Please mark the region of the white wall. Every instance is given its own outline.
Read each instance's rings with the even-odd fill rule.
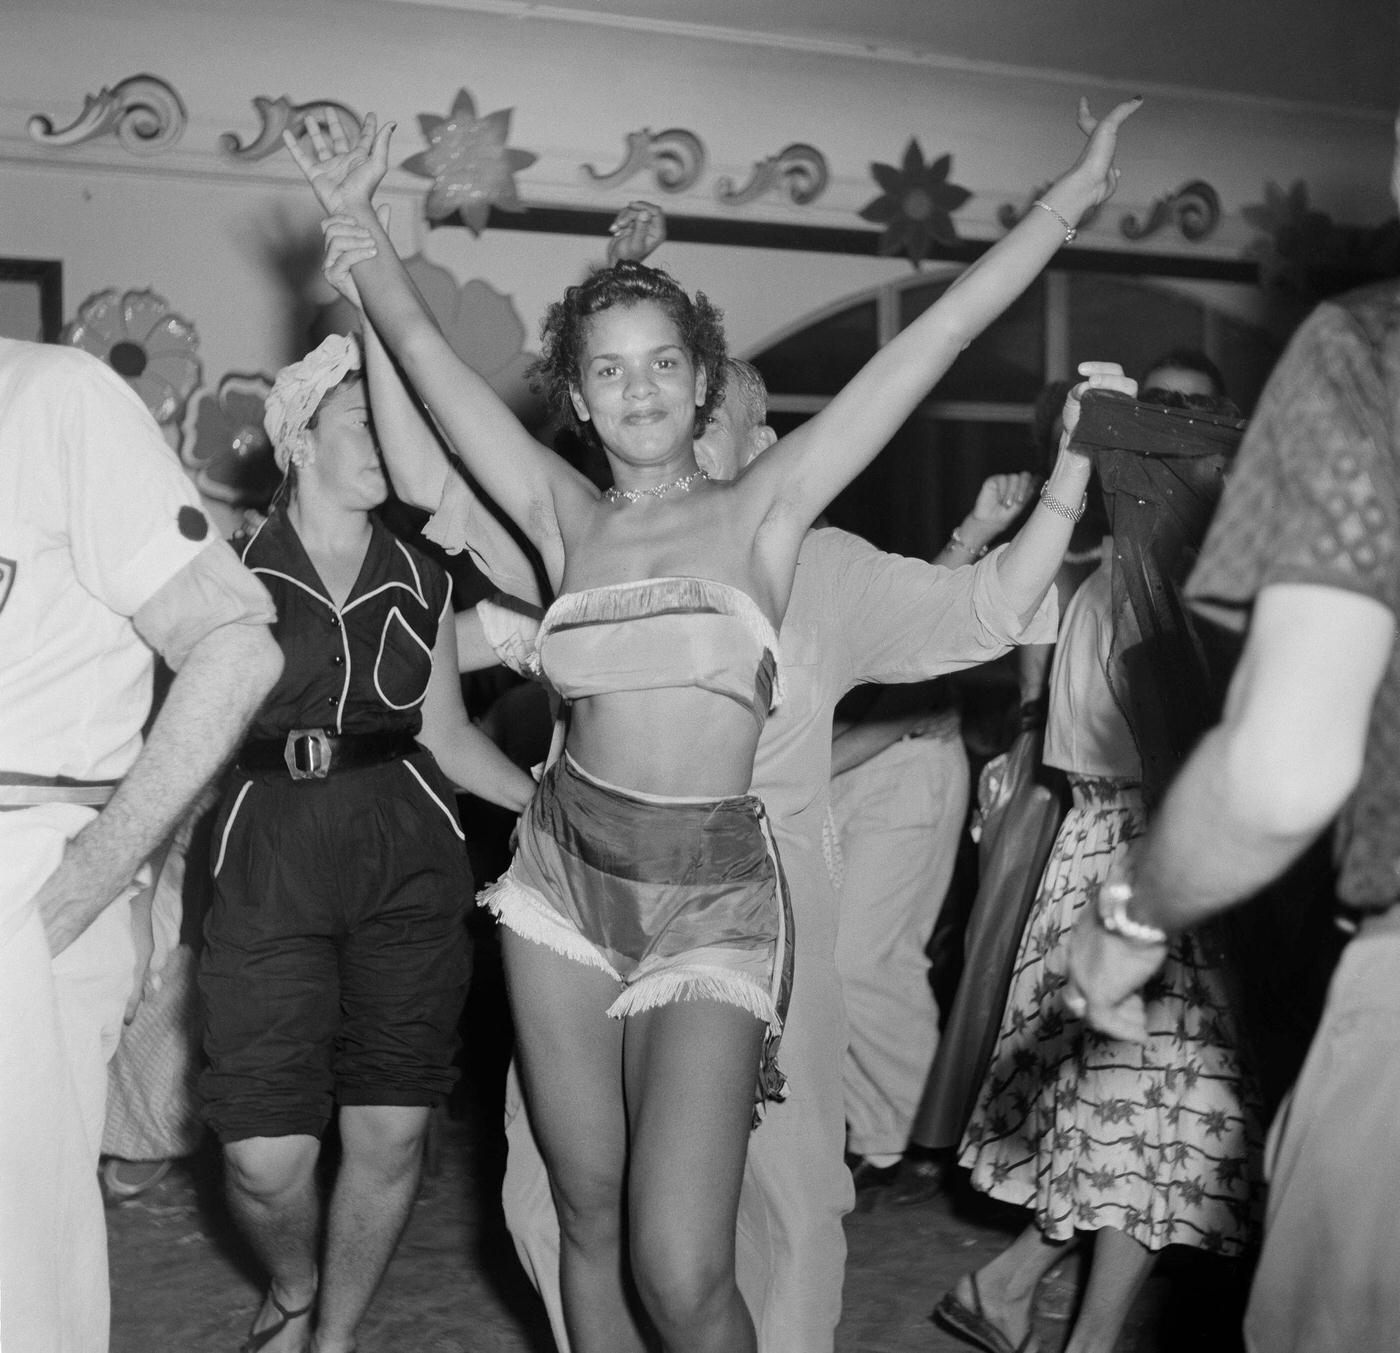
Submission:
[[[0,253],[63,260],[66,316],[93,290],[151,286],[199,328],[207,384],[230,371],[274,370],[300,342],[290,325],[301,304],[274,260],[291,249],[314,250],[317,211],[285,154],[245,167],[219,154],[220,133],[256,134],[253,95],[289,95],[296,103],[329,97],[398,121],[394,162],[423,147],[416,116],[445,113],[458,87],[470,89],[480,113],[514,107],[510,144],[540,155],[517,179],[526,202],[611,209],[658,190],[642,177],[607,193],[588,183],[580,165],[614,168],[628,131],[687,127],[707,145],[711,167],[691,193],[661,200],[674,213],[855,227],[855,211],[876,194],[869,161],[896,161],[911,134],[928,154],[954,152],[953,178],[978,194],[956,219],[967,237],[995,237],[995,211],[1066,166],[1079,141],[1072,120],[1074,93],[1065,79],[774,46],[751,47],[676,31],[642,31],[380,0],[101,0],[8,0],[0,17]],[[1115,223],[1191,178],[1205,178],[1221,193],[1228,216],[1213,241],[1195,248],[1166,233],[1141,249],[1236,257],[1251,237],[1238,211],[1262,198],[1264,181],[1307,180],[1315,205],[1346,221],[1376,223],[1387,214],[1390,120],[1375,114],[1163,89],[1124,131],[1120,197],[1084,243],[1124,248]],[[743,350],[830,298],[905,273],[902,261],[791,255],[674,245],[661,260],[726,308],[734,348]],[[597,242],[557,236],[425,228],[420,207],[427,182],[396,171],[390,182],[396,243],[446,265],[460,280],[479,275],[512,295],[532,334],[543,306],[599,252]],[[109,136],[65,151],[36,145],[25,129],[31,114],[45,113],[59,128],[76,119],[85,95],[147,70],[176,86],[190,118],[181,143],[161,156],[134,157]],[[752,163],[793,141],[811,142],[827,156],[833,179],[825,198],[805,210],[771,197],[735,212],[714,201],[715,178],[746,179]],[[1087,89],[1097,107],[1129,91]]]

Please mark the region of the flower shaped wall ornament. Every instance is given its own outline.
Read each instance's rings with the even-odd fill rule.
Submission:
[[[433,180],[426,207],[429,220],[442,221],[455,214],[478,236],[485,229],[492,206],[517,213],[526,210],[519,199],[513,175],[537,161],[536,154],[507,147],[512,109],[503,109],[478,119],[471,94],[460,88],[446,119],[425,113],[419,115],[419,127],[430,145],[402,162],[403,170]]]
[[[185,421],[181,460],[193,473],[197,488],[212,500],[239,507],[265,507],[282,481],[263,422],[266,399],[272,383],[267,375],[229,373],[221,379],[215,391],[203,390],[192,403]]]
[[[120,292],[112,288],[90,296],[79,308],[77,318],[64,327],[60,341],[81,348],[107,363],[134,389],[158,423],[165,427],[174,426],[200,379],[199,340],[194,326],[169,310],[167,301],[151,290]]]
[[[407,273],[454,352],[478,373],[528,428],[540,428],[546,420],[546,411],[540,396],[532,388],[529,374],[535,358],[525,347],[527,330],[510,296],[477,278],[460,284],[449,270],[417,254],[404,260]],[[349,332],[358,324],[358,316],[338,300],[319,311],[313,327],[319,332]]]
[[[950,215],[972,197],[971,191],[947,181],[953,159],[949,153],[926,165],[917,139],[910,138],[900,168],[872,162],[870,171],[883,192],[859,211],[860,218],[885,226],[877,249],[884,255],[903,253],[916,268],[934,243],[952,246],[960,241]]]

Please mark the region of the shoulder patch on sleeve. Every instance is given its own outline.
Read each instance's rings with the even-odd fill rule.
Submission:
[[[177,524],[181,535],[192,541],[202,541],[208,536],[210,528],[208,518],[200,509],[187,505],[179,508],[177,515]]]

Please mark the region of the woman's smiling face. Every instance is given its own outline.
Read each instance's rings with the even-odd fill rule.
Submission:
[[[705,401],[706,385],[703,371],[698,371],[677,326],[665,309],[650,300],[601,310],[589,320],[580,357],[578,386],[570,392],[579,418],[592,421],[603,446],[625,464],[640,466],[671,463],[679,452],[685,458],[692,454],[696,411]]]

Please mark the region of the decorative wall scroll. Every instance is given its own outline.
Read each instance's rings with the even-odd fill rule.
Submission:
[[[1131,214],[1123,216],[1119,228],[1124,237],[1132,241],[1144,239],[1173,222],[1187,241],[1195,243],[1208,238],[1218,225],[1221,214],[1221,202],[1218,192],[1203,180],[1193,180],[1181,186],[1176,192],[1155,200],[1144,221]]]
[[[599,172],[590,164],[581,167],[599,187],[615,188],[641,172],[652,170],[657,187],[666,193],[681,193],[697,183],[705,167],[706,153],[702,142],[690,130],[672,128],[653,134],[647,127],[628,134],[626,154],[622,164],[610,173]]]
[[[66,127],[56,130],[50,118],[37,114],[30,117],[26,126],[32,139],[46,146],[67,148],[113,132],[125,150],[141,155],[156,154],[172,148],[180,139],[187,124],[188,116],[182,101],[172,86],[155,76],[144,74],[127,78],[111,88],[105,87],[95,95],[87,95],[80,116]]]
[[[478,119],[472,97],[463,87],[458,92],[447,118],[424,113],[417,119],[429,148],[404,160],[400,166],[408,172],[434,180],[425,206],[430,220],[443,220],[455,214],[478,236],[485,227],[491,208],[523,213],[513,175],[536,162],[536,154],[507,147],[512,109],[503,109]]]
[[[950,246],[960,241],[950,216],[972,196],[971,191],[947,181],[953,159],[949,153],[926,165],[917,139],[910,138],[900,168],[873,162],[870,170],[883,192],[859,211],[860,218],[885,226],[877,249],[884,255],[903,253],[916,268],[934,243]]]
[[[199,339],[193,325],[170,311],[166,300],[150,290],[121,292],[113,288],[90,296],[79,308],[77,318],[64,327],[60,341],[89,352],[112,367],[133,388],[159,424],[174,426],[200,378]]]
[[[262,95],[253,97],[252,102],[261,120],[261,127],[255,140],[244,144],[236,132],[224,132],[218,140],[224,154],[237,161],[252,162],[260,160],[283,148],[282,133],[287,130],[299,137],[308,117],[334,111],[351,139],[359,134],[361,118],[345,104],[330,100],[320,100],[294,105],[286,95],[274,99]]]
[[[791,200],[798,205],[809,205],[824,191],[829,177],[825,157],[816,148],[804,143],[792,143],[776,154],[756,163],[747,184],[737,190],[729,176],[720,177],[716,185],[716,196],[725,206],[737,207],[752,202],[776,187],[782,186]]]
[[[1006,231],[1012,229],[1032,208],[1033,203],[1044,195],[1052,185],[1048,180],[1033,190],[1019,207],[1011,203],[1002,204],[997,213],[998,222]],[[1083,214],[1077,223],[1078,229],[1088,229],[1093,225],[1101,213],[1103,204],[1096,204]]]

